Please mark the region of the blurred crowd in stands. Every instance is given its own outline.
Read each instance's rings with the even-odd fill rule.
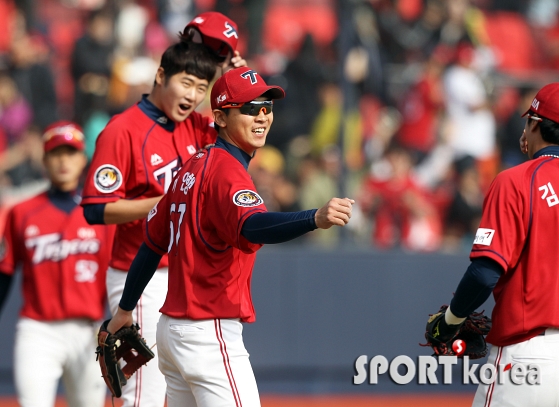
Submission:
[[[58,119],[73,119],[84,127],[88,154],[91,158],[97,136],[113,114],[119,113],[150,91],[161,54],[197,13],[214,9],[230,16],[239,26],[239,52],[271,83],[283,86],[288,96],[275,104],[274,121],[266,147],[258,151],[250,166],[252,177],[269,210],[287,211],[321,206],[333,195],[351,196],[357,201],[349,233],[333,229],[311,233],[306,242],[323,246],[354,245],[384,250],[397,248],[417,252],[468,250],[477,228],[485,191],[497,172],[525,161],[517,143],[525,123],[520,115],[528,107],[537,89],[547,82],[559,81],[559,2],[550,0],[0,0],[0,204],[5,208],[43,182],[41,132],[46,125]],[[199,110],[211,115],[207,101]]]

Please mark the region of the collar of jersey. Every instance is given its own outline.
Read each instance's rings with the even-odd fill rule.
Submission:
[[[223,138],[218,137],[215,144],[215,147],[223,149],[227,151],[241,163],[246,170],[248,170],[248,166],[251,160],[251,156],[237,147],[229,143],[222,139]]]
[[[53,186],[51,186],[47,193],[48,198],[53,205],[59,209],[69,214],[80,203],[81,199],[80,193],[76,190],[72,191],[63,191]]]
[[[175,125],[174,121],[170,119],[158,108],[150,101],[148,99],[148,94],[142,95],[142,100],[138,103],[138,107],[149,117],[163,128],[168,131],[173,132]]]
[[[559,146],[548,146],[541,149],[535,153],[533,157],[534,159],[539,157],[543,155],[549,155],[558,156],[559,158]]]

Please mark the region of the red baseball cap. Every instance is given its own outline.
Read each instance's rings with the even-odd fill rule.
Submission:
[[[559,83],[553,83],[546,85],[538,91],[529,108],[522,116],[523,117],[531,112],[554,122],[559,123]]]
[[[218,12],[206,12],[199,15],[189,22],[183,31],[187,34],[190,28],[195,28],[201,34],[201,38],[192,37],[194,42],[201,42],[209,47],[216,52],[219,56],[226,57],[230,50],[232,54],[236,49],[238,41],[237,25],[230,19]]]
[[[280,86],[268,86],[260,75],[255,71],[248,67],[241,67],[228,71],[217,80],[213,86],[211,93],[211,108],[216,109],[228,104],[240,104],[249,102],[265,94],[272,99],[280,99],[285,97],[285,92]]]
[[[58,121],[53,123],[46,128],[43,135],[44,149],[45,153],[50,151],[60,146],[65,145],[73,147],[80,151],[85,150],[84,135],[82,129],[75,123],[68,121]]]

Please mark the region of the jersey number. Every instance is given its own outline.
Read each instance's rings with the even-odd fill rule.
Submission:
[[[175,230],[174,223],[172,219],[170,221],[170,240],[168,248],[168,252],[170,252],[174,243],[177,247],[178,245],[180,237],[180,229],[186,209],[186,203],[180,203],[177,210],[175,202],[170,205],[170,210],[171,218],[174,212],[180,213],[178,224],[176,230],[176,235]]]

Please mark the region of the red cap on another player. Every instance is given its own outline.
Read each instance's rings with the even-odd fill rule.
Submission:
[[[280,99],[285,97],[285,92],[280,86],[268,86],[260,75],[255,71],[248,67],[242,67],[227,71],[224,75],[219,78],[214,85],[211,92],[211,108],[214,109],[230,104],[237,105],[251,101],[265,94],[271,99]]]
[[[193,42],[201,42],[213,49],[219,56],[226,57],[230,50],[232,54],[236,49],[238,41],[237,26],[234,22],[219,12],[205,12],[194,18],[185,28],[185,33],[189,31],[189,28],[195,28],[202,34],[202,39],[193,37]]]
[[[532,113],[557,123],[559,123],[559,83],[551,83],[540,89],[533,100],[530,107],[522,116],[522,117],[531,112]]]
[[[84,139],[84,135],[80,127],[75,123],[68,121],[57,121],[46,128],[43,135],[44,151],[48,152],[59,146],[65,145],[73,147],[78,150],[83,151],[85,147]]]

